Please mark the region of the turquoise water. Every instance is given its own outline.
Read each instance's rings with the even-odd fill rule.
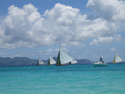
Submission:
[[[7,67],[0,67],[0,94],[125,94],[125,64],[112,64],[107,67],[95,67],[92,65],[78,65],[58,66],[25,66]]]

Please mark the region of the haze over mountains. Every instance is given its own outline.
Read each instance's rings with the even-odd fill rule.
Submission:
[[[0,66],[17,66],[30,65],[37,65],[37,59],[32,59],[25,57],[16,57],[12,58],[8,57],[0,57]],[[93,61],[86,59],[79,59],[78,61],[77,59],[78,63],[76,64],[90,64],[95,63]],[[42,60],[46,63],[44,64],[47,64],[48,60]],[[56,62],[56,60],[58,58],[55,57],[53,57]]]
[[[16,57],[12,58],[8,57],[0,57],[0,66],[28,66],[37,65],[37,59],[32,59],[25,57]],[[88,59],[75,59],[79,62],[76,64],[92,64],[96,61],[92,61]],[[47,66],[48,61],[49,60],[41,60],[44,61],[44,62]],[[56,62],[57,57],[53,57],[53,58]],[[107,63],[111,63],[113,62],[109,62]],[[125,62],[121,62],[124,63],[125,63]]]

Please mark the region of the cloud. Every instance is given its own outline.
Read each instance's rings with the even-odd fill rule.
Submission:
[[[124,0],[89,0],[87,4],[87,7],[91,8],[101,17],[107,20],[125,20],[125,15],[124,17],[125,13],[125,9],[124,11],[125,7],[125,3]]]
[[[118,50],[115,48],[111,48],[110,51],[115,52]]]
[[[112,42],[114,38],[112,37],[98,37],[98,38],[93,40],[90,44],[92,45],[105,44],[111,43],[111,40]]]
[[[111,6],[112,8],[108,10],[104,1],[98,0],[89,0],[87,4],[87,7],[91,7],[92,8],[97,12],[99,16],[97,18],[93,19],[89,19],[88,16],[90,15],[82,14],[81,14],[79,9],[68,6],[58,3],[51,9],[50,10],[46,10],[44,14],[40,14],[37,10],[37,8],[31,4],[24,5],[23,8],[19,8],[13,5],[8,8],[8,14],[2,22],[0,26],[0,48],[5,48],[26,47],[32,47],[46,45],[50,45],[54,43],[62,43],[70,45],[76,45],[74,46],[82,45],[84,46],[86,41],[93,40],[89,42],[92,45],[96,45],[100,44],[111,43],[112,41],[116,41],[113,37],[118,37],[119,41],[121,38],[117,31],[121,28],[119,25],[122,22],[116,20],[124,20],[124,15],[123,17],[124,12],[122,8],[124,8],[124,2],[122,1],[118,1],[112,4],[115,4],[113,5],[112,6],[110,2],[115,2],[111,0],[110,1],[107,7]],[[116,8],[122,9],[119,13]],[[107,12],[104,10],[102,10],[106,8]],[[118,4],[115,3],[119,2],[118,3]],[[122,6],[117,6],[120,5]],[[104,14],[106,15],[101,15]]]
[[[116,30],[123,31],[124,31],[125,21],[125,15],[124,17],[125,13],[125,1],[123,0],[89,0],[86,6],[89,8],[93,9],[95,14],[96,14],[96,16],[103,19],[108,21],[109,22],[115,23],[118,29]]]
[[[4,57],[5,57],[9,55],[10,57],[10,54],[9,53],[4,51],[0,51],[0,55]]]
[[[50,49],[44,50],[39,51],[40,54],[45,55],[55,55],[56,52],[57,54],[59,49],[52,48],[48,48]]]
[[[1,28],[2,28],[3,31],[2,40],[0,43],[1,44],[2,44],[4,45],[0,47],[10,48],[27,46],[30,47],[31,45],[31,47],[35,45],[35,42],[32,42],[37,40],[34,40],[32,36],[33,32],[32,30],[33,26],[37,23],[37,20],[41,21],[41,15],[38,13],[36,8],[31,4],[27,5],[26,5],[21,9],[17,7],[16,7],[13,5],[8,8],[8,15],[5,19]]]

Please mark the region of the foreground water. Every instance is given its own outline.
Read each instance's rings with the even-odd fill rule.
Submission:
[[[25,66],[7,67],[0,67],[0,94],[125,94],[125,64],[112,64],[107,67],[95,67],[92,65],[78,65],[58,66]]]

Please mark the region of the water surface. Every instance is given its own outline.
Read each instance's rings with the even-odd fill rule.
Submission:
[[[58,66],[18,66],[4,67],[0,67],[0,94],[125,94],[125,64],[111,64],[107,67],[95,67],[92,65],[78,65]]]

